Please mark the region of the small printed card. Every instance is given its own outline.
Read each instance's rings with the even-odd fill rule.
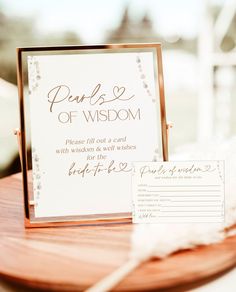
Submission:
[[[173,162],[134,162],[134,171],[132,177],[133,201],[133,223],[165,223],[169,222],[174,223],[181,222],[185,223],[192,222],[224,222],[224,161],[177,161]]]

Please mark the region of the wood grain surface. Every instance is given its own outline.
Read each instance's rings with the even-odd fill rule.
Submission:
[[[26,286],[57,291],[83,291],[124,263],[127,259],[130,247],[130,235],[132,231],[132,224],[92,226],[88,227],[81,227],[77,226],[67,227],[25,229],[23,215],[23,198],[21,184],[21,176],[17,174],[0,180],[0,274],[2,278],[17,282]],[[232,237],[219,244],[198,248],[193,251],[185,251],[177,253],[163,260],[152,260],[139,267],[119,284],[114,291],[167,291],[171,288],[184,287],[182,291],[186,291],[186,287],[190,284],[205,280],[226,270],[236,265],[236,237]]]

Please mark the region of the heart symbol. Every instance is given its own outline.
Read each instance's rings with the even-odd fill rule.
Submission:
[[[125,91],[125,87],[122,87],[114,86],[113,91],[114,96],[118,99],[119,98],[123,95]]]
[[[128,162],[120,162],[119,165],[120,169],[122,169],[126,168],[128,164],[126,163]]]
[[[132,169],[128,168],[128,163],[126,162],[120,162],[119,165],[119,169],[120,167],[119,171],[121,171],[130,172],[131,170]]]

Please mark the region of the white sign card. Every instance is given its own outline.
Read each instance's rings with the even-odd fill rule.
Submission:
[[[95,50],[55,51],[49,54],[43,51],[37,52],[30,52],[26,57],[28,72],[29,104],[31,136],[34,208],[34,218],[51,218],[67,216],[83,216],[87,218],[95,215],[102,218],[118,216],[127,216],[132,210],[131,174],[132,168],[131,163],[136,160],[151,161],[162,160],[161,120],[160,115],[160,91],[157,66],[158,62],[156,47],[150,45],[146,48],[119,48],[115,50]]]
[[[134,163],[135,169],[132,176],[133,202],[133,223],[165,223],[170,222],[174,223],[181,222],[187,223],[198,222],[224,222],[224,161],[176,161],[174,162],[140,162]]]

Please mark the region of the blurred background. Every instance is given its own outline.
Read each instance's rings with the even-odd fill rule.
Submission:
[[[18,108],[18,100],[16,82],[16,57],[15,48],[23,46],[52,45],[70,45],[108,43],[139,42],[161,42],[163,47],[163,58],[164,74],[167,109],[167,119],[173,122],[174,126],[170,138],[170,153],[174,152],[185,145],[193,143],[204,143],[208,141],[224,141],[236,135],[236,0],[164,0],[85,0],[33,0],[0,0],[0,178],[20,170],[16,139],[13,135],[13,129],[19,125]]]

